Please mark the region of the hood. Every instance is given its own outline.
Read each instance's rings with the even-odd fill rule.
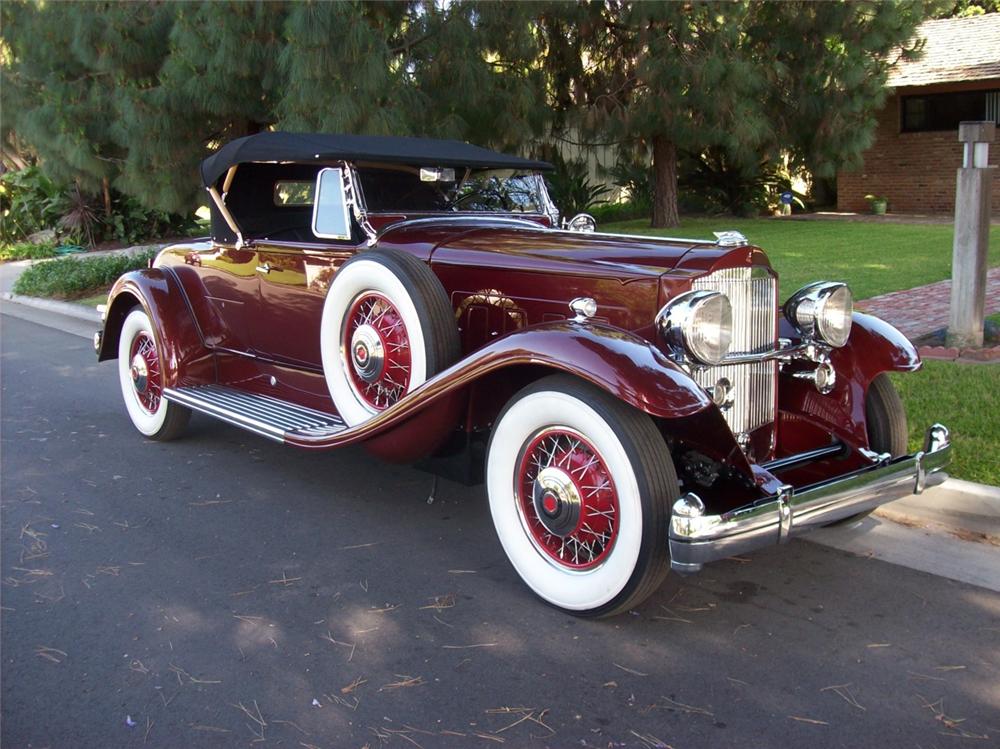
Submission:
[[[470,261],[500,268],[535,270],[546,269],[553,273],[566,273],[620,278],[657,277],[674,268],[691,251],[703,251],[710,255],[722,254],[732,248],[719,248],[714,242],[599,233],[584,233],[553,229],[523,220],[479,218],[450,218],[407,221],[387,228],[379,237],[379,244],[407,245],[429,244],[433,259],[454,258],[456,252],[468,253]]]

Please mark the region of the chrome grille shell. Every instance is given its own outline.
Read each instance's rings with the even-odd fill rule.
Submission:
[[[696,279],[692,285],[692,289],[718,291],[727,295],[732,305],[733,315],[732,342],[729,355],[756,354],[773,350],[776,346],[777,280],[769,268],[762,266],[746,266],[719,270]],[[776,391],[777,361],[772,360],[737,364],[723,364],[694,370],[693,376],[696,382],[710,391],[719,379],[725,377],[734,385],[732,406],[722,412],[734,435],[746,434],[760,427],[774,422],[776,417]]]

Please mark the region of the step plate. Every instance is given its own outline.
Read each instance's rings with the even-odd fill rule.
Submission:
[[[220,385],[205,385],[199,386],[164,389],[163,396],[168,400],[277,441],[284,441],[287,434],[300,434],[312,437],[321,437],[335,434],[346,429],[346,425],[339,416],[305,407],[272,397],[243,391]]]

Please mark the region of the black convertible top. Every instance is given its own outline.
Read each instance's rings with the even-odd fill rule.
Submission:
[[[549,163],[503,154],[459,141],[408,137],[294,133],[269,131],[232,140],[201,163],[201,176],[206,187],[212,185],[233,166],[241,163],[286,161],[299,163],[321,160],[360,160],[385,163],[397,163],[423,166],[501,168],[547,171],[553,168]]]

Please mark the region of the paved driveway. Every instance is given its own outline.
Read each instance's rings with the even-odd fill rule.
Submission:
[[[358,448],[320,455],[292,450],[196,415],[187,439],[167,444],[147,443],[131,430],[117,391],[114,364],[97,365],[85,340],[6,316],[2,317],[2,743],[4,747],[181,747],[254,746],[317,747],[721,747],[996,746],[1000,732],[1000,594],[805,542],[710,567],[693,579],[673,576],[641,609],[609,621],[575,620],[540,603],[519,582],[494,538],[482,489],[442,483],[437,503],[424,502],[431,479],[413,469],[381,463]]]

